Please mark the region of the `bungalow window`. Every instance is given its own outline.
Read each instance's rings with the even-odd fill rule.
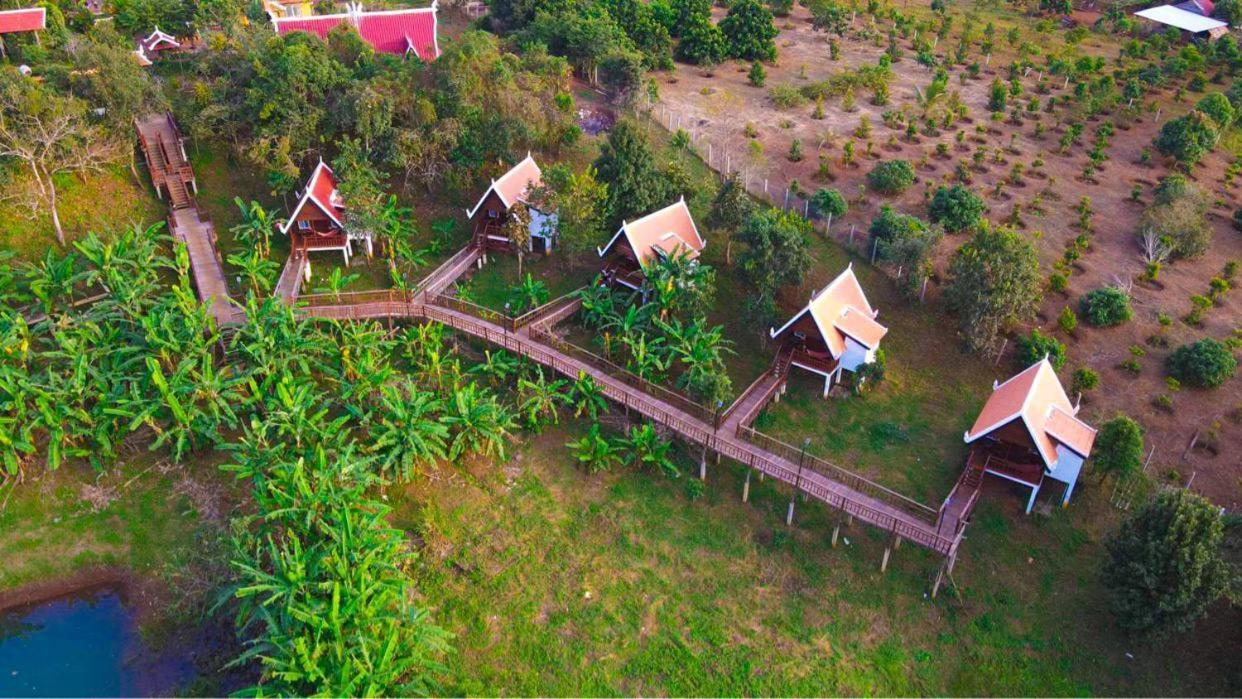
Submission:
[[[298,229],[302,231],[307,231],[311,230],[311,224],[309,220],[298,220]]]

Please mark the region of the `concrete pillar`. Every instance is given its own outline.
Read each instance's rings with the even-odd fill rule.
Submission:
[[[699,467],[699,479],[705,481],[706,477],[707,446],[704,446],[701,453]]]
[[[885,572],[888,564],[891,553],[891,547],[886,547],[883,555],[882,562],[880,570],[882,573]]]
[[[752,471],[748,468],[746,475],[743,488],[742,499],[743,503],[748,502],[749,493],[751,476]]]
[[[786,525],[791,526],[794,513],[796,497],[792,497],[788,507]]]
[[[834,549],[837,546],[840,529],[840,523],[838,522],[834,527],[831,540],[831,545]]]

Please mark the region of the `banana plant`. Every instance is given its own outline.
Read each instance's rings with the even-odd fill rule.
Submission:
[[[607,470],[620,462],[620,449],[618,445],[602,435],[599,423],[593,422],[588,429],[588,433],[578,440],[566,443],[577,461],[590,473],[596,473]]]
[[[412,382],[407,380],[399,385],[384,385],[380,391],[378,404],[368,425],[368,431],[372,439],[369,449],[377,456],[379,469],[386,474],[391,474],[401,481],[409,481],[418,470],[419,466],[446,457],[449,431],[438,417],[445,407],[429,392],[419,390]]]
[[[468,452],[504,458],[504,444],[514,427],[513,418],[508,409],[493,395],[481,389],[475,383],[468,383],[459,388],[448,402],[443,421],[450,429],[448,457],[456,461]]]

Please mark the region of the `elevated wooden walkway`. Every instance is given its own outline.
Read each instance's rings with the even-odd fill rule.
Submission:
[[[771,476],[853,518],[941,554],[951,567],[964,532],[971,490],[955,491],[938,511],[816,457],[802,453],[748,427],[761,408],[783,387],[789,357],[782,353],[772,367],[743,393],[730,408],[714,418],[701,407],[696,411],[687,399],[673,401],[652,394],[657,387],[641,387],[633,380],[601,367],[598,361],[585,361],[579,354],[560,350],[546,327],[573,307],[553,302],[541,321],[522,325],[495,312],[450,302],[430,290],[446,288],[453,278],[453,270],[465,270],[479,254],[471,246],[448,261],[415,291],[363,292],[302,297],[298,308],[308,316],[335,319],[373,319],[394,318],[431,320],[526,357],[572,379],[584,374],[592,377],[608,399],[677,433],[680,437],[703,448],[704,460],[709,451],[739,462],[760,473]]]
[[[798,491],[848,516],[892,534],[885,556],[904,539],[945,556],[932,593],[952,567],[978,492],[977,482],[964,476],[938,510],[913,500],[840,467],[759,432],[750,425],[757,414],[783,391],[793,355],[787,350],[779,351],[772,365],[725,410],[712,411],[661,386],[654,385],[554,335],[550,327],[575,312],[582,301],[570,294],[514,319],[450,296],[444,292],[482,256],[481,248],[473,241],[438,267],[413,289],[298,296],[305,258],[295,254],[287,263],[275,290],[278,296],[297,305],[305,316],[330,319],[410,319],[434,321],[533,360],[569,378],[591,376],[609,400],[675,432],[687,442],[701,446],[703,470],[709,452],[740,462],[750,469],[790,485],[795,491],[787,516],[792,519]],[[243,312],[229,299],[210,221],[192,204],[193,179],[174,122],[166,115],[137,122],[141,143],[157,187],[168,196],[171,208],[170,222],[174,235],[187,244],[200,298],[209,302],[221,323],[240,322]]]
[[[141,148],[157,193],[169,203],[168,225],[170,234],[186,245],[199,298],[210,304],[210,309],[218,324],[223,325],[240,322],[244,315],[242,310],[229,296],[226,279],[218,250],[215,229],[208,215],[196,206],[194,199],[197,187],[192,168],[187,159],[181,134],[169,113],[147,116],[135,122]]]

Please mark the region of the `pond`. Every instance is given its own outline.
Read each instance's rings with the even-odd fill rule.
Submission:
[[[126,696],[169,695],[195,676],[195,668],[189,658],[148,646],[142,639],[133,610],[127,606],[121,589],[112,587],[97,587],[38,604],[0,612],[0,696]]]

